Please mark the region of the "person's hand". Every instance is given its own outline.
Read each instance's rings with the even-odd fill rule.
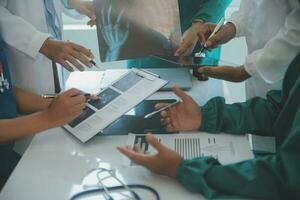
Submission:
[[[166,111],[162,111],[161,114],[162,117],[161,122],[165,127],[167,131],[171,132],[178,131],[190,131],[199,129],[201,125],[202,117],[202,111],[201,109],[194,100],[180,89],[174,85],[173,90],[176,95],[181,98],[182,102],[182,103],[177,105],[170,108]],[[155,105],[155,109],[159,109],[169,104],[161,103],[159,103]]]
[[[80,63],[82,63],[88,67],[92,67],[92,65],[90,62],[90,58],[93,59],[94,57],[90,49],[86,49],[86,48],[77,44],[70,42],[68,42],[60,41],[48,38],[41,47],[40,52],[46,56],[50,59],[60,64],[69,71],[74,71],[74,70],[69,63],[70,63],[78,69],[78,70],[83,71],[84,69],[83,65]]]
[[[236,28],[234,24],[229,22],[230,23],[225,24],[215,35],[208,40],[208,39],[213,32],[216,26],[215,24],[207,23],[206,22],[207,28],[203,30],[198,32],[199,40],[200,40],[202,45],[205,45],[205,49],[206,48],[209,50],[211,50],[215,48],[219,45],[226,43],[235,37],[236,33]]]
[[[61,126],[71,121],[81,114],[83,110],[86,106],[86,97],[85,97],[83,92],[77,89],[71,89],[67,91],[60,94],[55,98],[54,98],[49,107],[45,111],[47,118],[48,121],[51,127],[56,127]]]
[[[88,25],[92,27],[92,26],[96,25],[96,17],[94,9],[93,0],[69,0],[69,3],[71,7],[75,9],[78,13],[88,16],[90,19],[90,21],[86,24]]]
[[[175,56],[186,56],[191,55],[198,41],[198,32],[206,29],[207,28],[205,24],[201,22],[196,22],[183,34],[182,41],[180,45],[180,46],[175,53]]]
[[[244,67],[244,66],[235,67],[227,66],[221,66],[215,67],[209,66],[211,67],[202,67],[198,69],[198,72],[206,76],[214,78],[221,79],[228,81],[235,82],[241,82],[251,77],[247,72]]]
[[[159,141],[153,136],[149,134],[146,137],[148,143],[158,151],[159,152],[155,155],[150,155],[144,154],[141,150],[140,146],[138,144],[135,148],[135,151],[133,150],[129,147],[126,148],[122,147],[118,147],[118,150],[123,154],[132,160],[136,163],[143,166],[147,168],[151,171],[159,174],[175,178],[177,169],[182,159],[181,156],[174,151],[166,147],[159,143]]]

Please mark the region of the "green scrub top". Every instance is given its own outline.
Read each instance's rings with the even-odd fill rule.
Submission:
[[[223,16],[224,18],[226,8],[228,7],[232,0],[178,0],[179,10],[180,10],[181,28],[183,34],[187,29],[191,27],[192,24],[195,20],[200,19],[206,22],[218,23]],[[138,59],[136,60],[130,60],[126,63],[128,68],[134,67],[138,67],[149,68],[160,66],[161,67],[173,67],[172,64],[155,60],[144,59]],[[221,47],[219,47],[210,52],[206,52],[207,57],[218,59],[220,58]],[[195,53],[199,52],[200,48],[200,44],[197,44],[194,50],[194,54]]]
[[[265,99],[259,97],[251,99],[244,103],[238,103],[230,105],[226,105],[224,99],[219,97],[211,100],[203,107],[203,120],[201,130],[212,133],[226,132],[232,134],[240,134],[251,133],[261,135],[276,137],[277,153],[258,157],[254,159],[234,164],[225,165],[223,166],[216,160],[209,157],[190,160],[183,160],[177,170],[177,179],[187,188],[192,191],[200,192],[209,198],[216,198],[225,195],[239,196],[263,199],[300,199],[300,53],[291,64],[286,72],[283,84],[282,91],[270,91]]]

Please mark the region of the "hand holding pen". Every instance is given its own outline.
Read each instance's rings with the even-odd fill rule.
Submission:
[[[86,106],[86,102],[88,99],[95,100],[100,99],[96,96],[92,95],[83,93],[83,92],[77,89],[71,89],[56,95],[51,95],[43,96],[43,98],[49,99],[53,99],[50,104],[48,108],[44,111],[45,120],[49,126],[49,128],[61,126],[69,122],[79,116],[84,110]]]
[[[86,101],[91,100],[98,100],[98,97],[94,95],[92,95],[89,93],[81,93],[83,92],[76,94],[75,96],[83,95],[86,99]],[[43,94],[40,96],[44,99],[52,99],[56,98],[61,94]]]
[[[157,114],[161,113],[161,112],[166,110],[181,103],[181,101],[175,101],[174,103],[162,105],[162,107],[155,111],[148,114],[144,116],[144,119],[148,119],[151,118]]]
[[[55,62],[60,64],[66,69],[71,72],[73,72],[75,67],[76,68],[81,71],[84,71],[85,67],[92,68],[90,67],[96,66],[96,64],[93,60],[94,56],[90,49],[88,49],[82,46],[72,42],[68,41],[61,41],[49,38],[43,43],[43,44],[39,52],[43,54],[50,59]]]
[[[225,21],[225,18],[222,18],[219,23],[215,26],[213,30],[207,39],[204,43],[202,41],[202,46],[198,54],[198,55],[202,56],[201,55],[208,46],[207,45],[207,44],[212,37],[215,36],[216,33],[220,30],[223,25]]]
[[[199,53],[196,54],[196,56],[200,56],[203,52],[206,49],[211,50],[217,47],[218,45],[223,44],[229,41],[235,37],[236,33],[236,30],[235,25],[229,22],[224,25],[225,20],[223,17],[218,24],[206,23],[206,27],[208,27],[203,31],[199,31],[198,34],[199,39],[201,42],[202,47],[199,52]]]
[[[202,117],[202,110],[193,99],[189,96],[183,91],[177,87],[175,87],[177,86],[173,87],[173,92],[181,99],[180,103],[169,107],[168,109],[163,111],[160,113],[161,117],[161,121],[162,125],[164,125],[167,131],[171,132],[178,131],[190,131],[199,129],[201,125]],[[170,104],[160,103],[154,107],[158,110],[165,107],[166,106]]]

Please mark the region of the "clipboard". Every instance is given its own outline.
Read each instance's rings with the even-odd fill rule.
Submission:
[[[167,81],[162,79],[157,75],[146,70],[133,68],[125,74],[98,93],[99,100],[87,102],[87,105],[82,114],[68,124],[63,127],[82,142],[85,143],[99,133],[101,134],[105,128],[129,111],[134,107],[150,96],[168,83]]]

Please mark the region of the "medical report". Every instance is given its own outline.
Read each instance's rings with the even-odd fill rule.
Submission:
[[[238,162],[249,159],[253,159],[254,155],[250,148],[250,146],[247,135],[242,135],[218,134],[212,134],[200,132],[185,132],[187,133],[173,134],[167,134],[155,135],[160,143],[177,152],[181,156],[185,159],[190,159],[202,157],[213,157],[218,160],[222,164],[228,164]],[[145,135],[139,135],[130,133],[128,136],[127,145],[133,147],[137,144],[141,145],[142,152],[150,154],[155,154],[157,151],[151,146],[150,146],[146,140]],[[135,165],[129,159],[125,158],[125,165]]]
[[[152,73],[145,70],[139,69],[132,69],[124,75],[117,80],[112,83],[98,94],[99,100],[94,101],[90,100],[87,105],[82,114],[64,127],[66,129],[82,142],[86,142],[94,136],[101,132],[105,128],[124,114],[165,85],[167,84],[167,81],[159,78],[158,76]]]

